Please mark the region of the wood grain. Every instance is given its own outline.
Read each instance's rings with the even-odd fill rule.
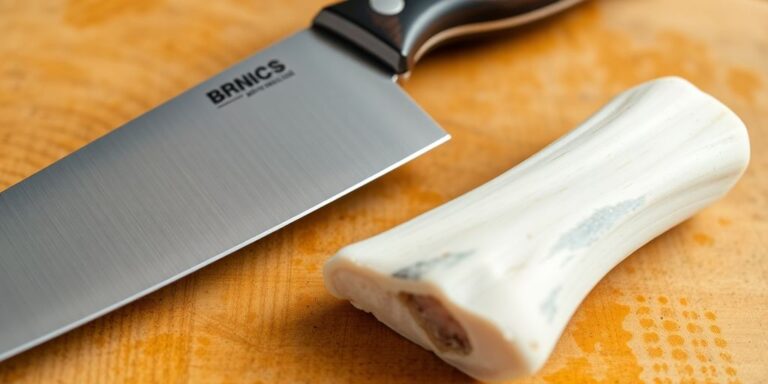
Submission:
[[[519,383],[602,382],[763,382],[768,380],[768,228],[768,51],[768,2],[753,0],[616,0],[591,2],[554,19],[515,31],[441,50],[422,61],[403,87],[454,136],[451,142],[295,224],[172,285],[41,346],[0,363],[0,382],[39,383],[164,382],[463,383],[471,380],[362,313],[326,294],[319,270],[324,260],[345,244],[378,233],[457,196],[503,172],[569,130],[620,90],[661,75],[682,75],[723,101],[741,116],[749,128],[754,156],[747,174],[727,198],[653,241],[612,271],[587,298],[570,323],[549,362],[540,373]],[[70,1],[0,1],[0,188],[5,188],[257,50],[302,27],[326,1],[74,0]]]

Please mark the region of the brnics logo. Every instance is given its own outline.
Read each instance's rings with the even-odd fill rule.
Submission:
[[[293,71],[289,70],[286,65],[278,60],[271,60],[264,65],[261,65],[207,92],[206,95],[211,102],[218,107],[222,107],[231,103],[245,96],[249,97],[261,91],[271,87],[294,75]]]

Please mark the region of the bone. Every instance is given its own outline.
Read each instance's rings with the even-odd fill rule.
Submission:
[[[651,81],[621,93],[581,125],[520,164],[475,190],[383,233],[341,249],[324,267],[325,284],[332,294],[373,315],[389,327],[474,378],[487,381],[504,380],[534,373],[543,366],[574,312],[588,293],[612,268],[644,244],[723,197],[741,177],[749,161],[749,142],[745,126],[730,109],[683,79],[670,77]]]

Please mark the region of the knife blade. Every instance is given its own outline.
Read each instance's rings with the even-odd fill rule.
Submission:
[[[309,29],[299,32],[211,78],[0,193],[0,361],[95,318],[174,281],[237,250],[332,201],[447,140],[449,136],[396,85],[397,76],[409,72],[422,53],[457,36],[521,24],[567,8],[577,0],[429,1],[350,0],[324,8]]]

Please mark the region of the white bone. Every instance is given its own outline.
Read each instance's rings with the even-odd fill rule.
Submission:
[[[479,188],[395,228],[340,250],[323,268],[328,291],[373,314],[386,325],[475,378],[495,381],[532,373],[542,367],[571,316],[589,291],[615,266],[639,247],[724,196],[741,176],[750,158],[747,130],[737,116],[717,100],[680,78],[662,78],[636,87],[619,95],[583,124],[522,163]]]

